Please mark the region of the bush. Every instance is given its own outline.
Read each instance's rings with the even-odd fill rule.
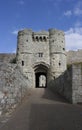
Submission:
[[[12,59],[11,58],[10,63],[16,64],[16,57]]]

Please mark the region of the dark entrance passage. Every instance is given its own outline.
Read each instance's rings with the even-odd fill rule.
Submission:
[[[34,65],[35,77],[35,87],[38,88],[46,88],[47,86],[47,80],[48,66],[46,64],[42,62],[43,63],[38,63],[35,67]]]
[[[43,88],[47,87],[47,77],[46,73],[42,72],[38,72],[35,74],[36,82],[35,80],[36,84],[36,88],[42,88],[43,86]]]

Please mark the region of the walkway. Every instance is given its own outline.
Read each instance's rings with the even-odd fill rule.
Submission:
[[[55,95],[47,89],[41,88],[36,88],[31,91],[29,98],[27,97],[20,107],[16,110],[12,116],[12,118],[3,125],[0,126],[0,130],[82,130],[82,106],[80,105],[73,105],[68,103],[60,96],[56,94]]]

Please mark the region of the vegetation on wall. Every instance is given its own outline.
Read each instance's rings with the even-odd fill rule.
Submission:
[[[11,58],[10,63],[15,64],[16,64],[16,57],[12,59]]]

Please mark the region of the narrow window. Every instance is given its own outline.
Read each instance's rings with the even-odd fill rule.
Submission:
[[[35,41],[34,35],[33,37],[32,35],[32,40]]]
[[[54,81],[56,79],[54,75],[53,79],[54,77]]]
[[[47,40],[46,37],[44,35],[43,39],[46,43]]]
[[[59,67],[61,65],[60,61],[59,63]]]
[[[65,48],[62,49],[65,50]]]
[[[54,42],[54,40],[51,41]]]
[[[43,57],[43,53],[39,53],[39,57]]]
[[[39,41],[38,35],[36,38],[36,41]]]
[[[25,41],[28,42],[28,40]]]
[[[40,41],[44,40],[41,38],[43,37],[38,38],[40,39]]]
[[[22,61],[22,66],[24,66],[24,61]]]

